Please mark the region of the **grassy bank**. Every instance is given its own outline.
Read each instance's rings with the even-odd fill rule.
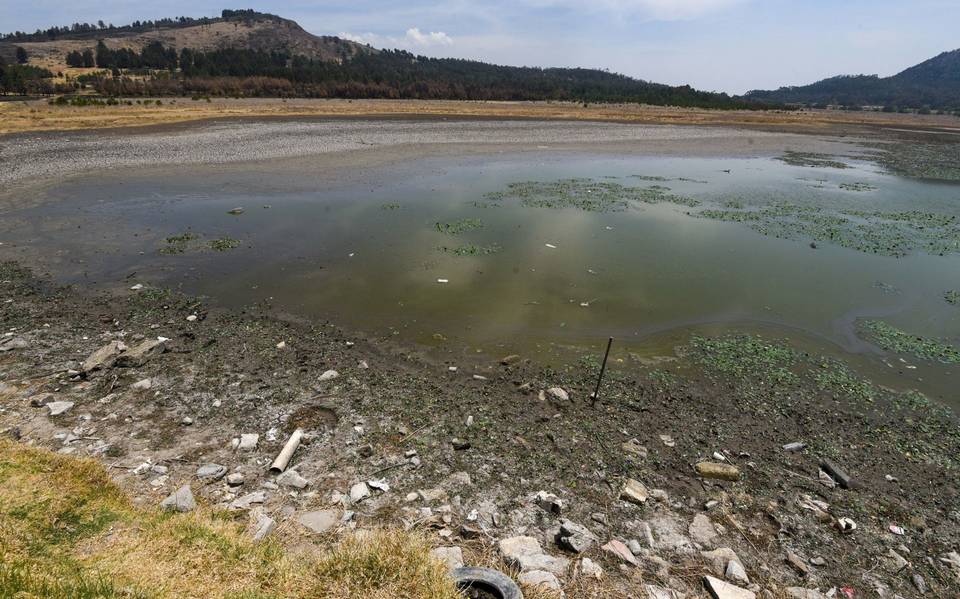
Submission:
[[[317,552],[290,553],[273,538],[256,544],[246,535],[244,524],[223,513],[202,509],[188,514],[172,514],[133,505],[127,495],[113,483],[104,467],[97,461],[66,456],[8,441],[1,441],[0,454],[0,598],[97,598],[211,597],[261,599],[276,597],[459,598],[442,565],[430,559],[424,539],[396,531],[376,531],[347,537],[338,543],[321,546]]]

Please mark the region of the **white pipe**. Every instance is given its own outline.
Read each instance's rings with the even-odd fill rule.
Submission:
[[[272,472],[282,473],[286,468],[289,462],[300,443],[303,435],[303,430],[298,428],[294,432],[284,446],[282,450],[276,458],[270,468]]]

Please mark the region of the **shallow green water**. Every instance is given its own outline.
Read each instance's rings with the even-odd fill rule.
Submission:
[[[863,367],[950,399],[952,367],[883,352],[857,335],[856,319],[878,318],[908,332],[960,344],[960,309],[944,300],[944,292],[960,287],[960,237],[949,223],[960,214],[960,185],[924,182],[882,174],[874,164],[846,160],[849,168],[812,168],[770,159],[660,158],[528,153],[484,158],[418,161],[371,172],[363,185],[333,186],[319,182],[311,193],[270,192],[270,167],[264,165],[255,194],[201,176],[107,178],[50,191],[60,202],[14,215],[3,239],[60,252],[51,267],[68,281],[115,282],[136,271],[138,280],[175,285],[237,307],[265,299],[284,310],[447,351],[550,352],[570,346],[600,346],[608,335],[640,353],[664,353],[680,331],[767,330],[821,351],[856,357]],[[912,211],[948,217],[937,237],[946,255],[931,255],[908,244],[899,257],[820,238],[812,249],[809,234],[840,212],[853,220]],[[578,194],[627,187],[629,201],[594,211],[579,203],[526,202],[510,194],[511,182],[554,182],[579,177]],[[743,213],[785,204],[817,215],[815,227],[797,228],[787,216],[765,235],[750,223],[703,218],[702,210]],[[168,237],[193,234],[181,251],[169,251]],[[74,219],[67,225],[49,217],[67,211]],[[932,231],[922,223],[910,230],[922,237]],[[210,247],[213,240],[231,240],[219,252]],[[643,201],[658,194],[683,200]]]

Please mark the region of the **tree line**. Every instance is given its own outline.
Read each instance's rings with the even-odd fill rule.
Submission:
[[[579,68],[547,68],[499,66],[470,60],[430,58],[399,50],[360,53],[337,62],[318,60],[286,52],[231,48],[206,51],[183,49],[178,53],[155,42],[139,53],[128,49],[109,50],[101,42],[94,53],[95,66],[114,70],[95,79],[95,86],[100,92],[109,95],[170,95],[279,96],[408,99],[505,100],[523,101],[544,100],[595,102],[626,102],[713,108],[765,108],[765,104],[739,100],[724,94],[698,91],[688,86],[676,87],[652,83],[605,71]],[[130,77],[116,69],[161,69],[147,77]],[[71,60],[90,62],[81,55]]]

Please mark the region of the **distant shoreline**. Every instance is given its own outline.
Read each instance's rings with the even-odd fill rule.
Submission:
[[[893,127],[923,133],[955,132],[960,125],[960,119],[952,116],[823,110],[777,111],[717,110],[626,104],[582,104],[570,102],[498,102],[476,101],[283,99],[269,98],[193,100],[186,98],[160,98],[161,105],[87,106],[83,107],[51,106],[47,99],[0,102],[0,137],[20,133],[128,128],[222,119],[265,118],[391,118],[470,119],[477,118],[594,121],[619,123],[732,126],[803,133],[808,132],[855,133],[878,128]]]

